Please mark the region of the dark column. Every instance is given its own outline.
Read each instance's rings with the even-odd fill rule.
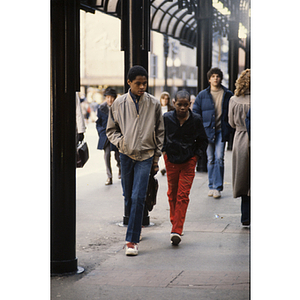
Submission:
[[[141,65],[148,71],[148,53],[150,50],[150,0],[122,0],[121,17],[121,49],[124,53],[125,68],[124,69],[124,94],[128,89],[129,87],[127,83],[127,74],[130,68],[135,65]],[[125,207],[124,210],[123,224],[128,226],[128,222],[130,207]],[[148,211],[145,206],[143,221],[142,225],[146,226],[150,224],[150,219],[148,215]]]
[[[250,30],[246,39],[246,47],[245,64],[245,69],[251,68],[251,41]]]
[[[208,87],[209,83],[207,77],[207,72],[211,69],[212,59],[212,0],[199,0],[199,6],[197,12],[197,50],[198,82],[198,92]],[[205,152],[202,157],[198,160],[197,171],[203,172],[207,172],[207,157]]]
[[[124,69],[124,92],[128,92],[127,91],[129,87],[127,83],[127,74],[130,68],[135,65],[140,65],[144,67],[148,71],[148,53],[150,50],[150,4],[149,0],[123,0],[122,3],[121,28],[121,50],[124,51],[125,68]]]
[[[238,35],[239,23],[238,19],[239,9],[239,1],[235,0],[236,1],[232,1],[231,13],[229,21],[229,29],[228,38],[229,42],[228,63],[229,84],[229,88],[234,94],[236,80],[237,80],[239,68],[239,54],[238,56],[239,48],[239,40]],[[232,150],[233,141],[234,133],[231,133],[229,139],[227,149]]]
[[[197,10],[197,55],[198,77],[198,92],[208,87],[207,72],[211,69],[212,55],[212,0],[199,0],[199,6]]]
[[[79,88],[79,60],[78,50],[79,38],[78,26],[79,20],[79,1],[57,0],[51,0],[51,128],[51,237],[51,274],[59,274],[74,273],[78,272],[76,253],[76,183],[75,179],[76,171],[76,112],[75,99],[76,87]],[[81,272],[84,269],[79,268]]]
[[[229,84],[229,88],[233,93],[235,89],[235,83],[238,76],[238,71],[239,67],[238,63],[239,59],[238,55],[239,49],[239,40],[238,35],[239,23],[238,19],[239,9],[239,1],[235,0],[236,1],[232,1],[231,13],[229,21],[229,31],[228,35],[229,45],[228,62]]]
[[[169,43],[167,34],[164,34],[164,69],[164,91],[167,91],[168,89],[167,81],[168,77],[168,69],[167,62],[169,50]]]

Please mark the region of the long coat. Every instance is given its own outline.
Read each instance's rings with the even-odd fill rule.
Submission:
[[[249,138],[246,126],[245,120],[248,112],[250,108],[250,95],[243,96],[234,96],[230,99],[229,106],[228,116],[229,123],[231,127],[236,129],[233,142],[232,157],[232,174],[233,196],[235,198],[243,196],[241,195],[246,195],[250,196],[250,157]]]

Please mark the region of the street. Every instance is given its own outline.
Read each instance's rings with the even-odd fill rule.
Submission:
[[[186,217],[183,240],[177,248],[170,244],[169,205],[167,199],[167,178],[159,172],[156,176],[159,182],[157,204],[150,213],[151,226],[143,228],[142,233],[143,238],[139,245],[139,256],[126,258],[124,250],[126,227],[121,226],[124,208],[122,193],[121,182],[117,177],[118,171],[113,154],[111,159],[113,171],[113,185],[105,186],[106,175],[103,152],[96,149],[98,138],[95,123],[89,123],[85,136],[89,149],[89,162],[81,169],[77,169],[77,233],[76,250],[79,266],[85,269],[84,273],[70,276],[57,276],[51,278],[51,299],[77,300],[90,299],[201,299],[214,299],[249,300],[250,282],[249,248],[250,242],[250,229],[240,224],[240,199],[232,198],[231,173],[231,151],[225,152],[225,171],[224,188],[221,199],[215,199],[207,196],[208,188],[207,173],[196,173],[190,196],[190,201]]]

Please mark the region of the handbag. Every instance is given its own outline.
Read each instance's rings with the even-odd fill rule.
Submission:
[[[89,152],[87,144],[85,141],[82,141],[78,143],[77,148],[77,168],[82,168],[88,160],[89,158]]]
[[[156,200],[158,188],[158,180],[154,177],[155,173],[154,173],[153,169],[152,169],[149,176],[149,179],[147,192],[145,202],[146,207],[148,211],[152,211],[154,205],[156,205]]]

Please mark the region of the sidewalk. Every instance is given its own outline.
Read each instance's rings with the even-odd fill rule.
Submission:
[[[139,255],[135,257],[126,257],[124,248],[126,227],[120,226],[123,215],[124,206],[122,194],[121,183],[117,178],[117,170],[113,156],[112,160],[114,183],[110,186],[105,186],[106,176],[103,155],[103,151],[96,150],[97,142],[97,134],[94,123],[90,123],[85,136],[90,149],[90,158],[84,169],[77,169],[77,244],[76,251],[78,259],[78,265],[84,268],[85,272],[79,275],[55,277],[51,277],[51,299],[75,300],[96,299],[106,300],[169,299],[207,299],[214,300],[218,299],[243,300],[249,299],[249,246],[250,232],[249,228],[243,228],[240,222],[240,199],[233,199],[231,183],[231,151],[225,152],[225,183],[221,198],[216,200],[207,196],[208,188],[207,173],[196,173],[190,196],[190,203],[188,208],[182,241],[177,248],[170,244],[170,229],[168,201],[166,196],[167,186],[166,176],[157,173],[159,185],[157,204],[150,213],[150,222],[155,224],[142,229],[143,238],[139,245]]]

